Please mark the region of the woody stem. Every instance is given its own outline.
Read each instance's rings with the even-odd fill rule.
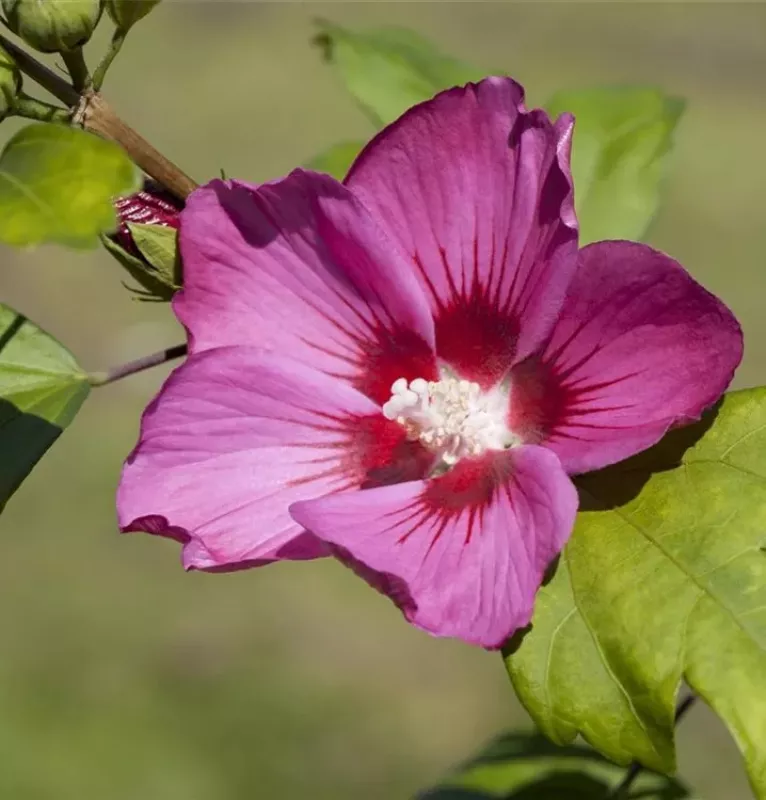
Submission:
[[[72,124],[100,136],[114,141],[122,146],[137,166],[180,199],[185,200],[198,184],[159,152],[119,117],[99,93],[86,89],[80,93],[66,81],[13,42],[0,34],[0,45],[13,57],[21,71],[60,100],[70,110]]]
[[[101,94],[86,90],[81,99],[80,104],[73,118],[73,124],[78,124],[84,129],[120,144],[137,166],[181,200],[185,200],[196,188],[198,184],[158,151],[138,133],[117,115]]]

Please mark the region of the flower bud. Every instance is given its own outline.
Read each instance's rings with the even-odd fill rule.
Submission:
[[[100,18],[102,10],[102,0],[2,0],[2,7],[11,30],[33,48],[46,53],[71,51],[85,44],[90,38]]]
[[[6,117],[12,108],[18,94],[21,88],[22,82],[21,73],[12,57],[0,46],[0,121]]]
[[[152,182],[147,179],[142,191],[116,200],[114,204],[117,215],[118,226],[115,232],[101,238],[105,247],[143,289],[135,290],[142,299],[169,301],[180,285],[180,263],[175,242],[175,258],[170,258],[168,252],[160,259],[161,253],[151,249],[142,251],[134,236],[136,229],[131,230],[131,225],[157,226],[164,229],[177,230],[180,224],[179,214],[184,204]]]
[[[126,197],[118,198],[114,203],[118,219],[118,228],[110,237],[130,254],[143,259],[134,241],[128,226],[131,223],[158,225],[177,229],[180,223],[179,216],[184,204],[152,182],[147,180],[142,190]]]
[[[142,19],[161,1],[159,0],[106,0],[106,8],[110,17],[120,31],[125,32]]]

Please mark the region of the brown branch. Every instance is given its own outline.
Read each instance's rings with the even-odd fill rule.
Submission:
[[[183,201],[196,189],[198,184],[158,151],[117,115],[102,95],[91,91],[84,94],[73,120],[73,124],[78,124],[86,130],[119,143],[137,166]]]
[[[13,57],[21,71],[52,94],[69,108],[73,124],[104,138],[110,139],[121,145],[137,166],[183,201],[199,185],[158,151],[118,116],[100,94],[87,89],[81,96],[69,83],[10,40],[0,34],[0,44]]]

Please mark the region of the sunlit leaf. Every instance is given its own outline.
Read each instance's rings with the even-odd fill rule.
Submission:
[[[576,120],[573,144],[572,165],[575,189],[575,199],[581,235],[580,245],[605,239],[624,239],[641,240],[658,209],[662,182],[676,127],[684,109],[683,102],[652,88],[628,88],[610,87],[559,92],[548,102],[547,109],[553,117],[567,110],[574,113]]]
[[[766,797],[766,545],[766,388],[735,392],[726,397],[713,421],[712,413],[694,427],[672,432],[660,446],[621,465],[579,479],[582,507],[575,530],[551,581],[540,591],[531,630],[508,647],[505,662],[519,697],[542,730],[557,743],[570,743],[578,732],[608,757],[623,764],[634,758],[663,772],[674,769],[673,718],[675,696],[682,678],[713,707],[729,727],[742,752],[756,793]],[[702,437],[684,452],[692,436]]]
[[[61,344],[9,307],[0,304],[0,510],[42,456],[73,419],[89,392],[88,379],[69,352]]]
[[[313,170],[329,174],[339,180],[343,180],[356,157],[364,146],[364,142],[343,142],[335,145],[311,160],[307,166]]]
[[[558,747],[540,735],[520,733],[512,733],[502,736],[437,786],[420,795],[418,800],[536,800],[606,800],[625,777],[625,769],[610,762],[588,747],[582,746]],[[646,800],[677,800],[690,796],[687,790],[678,780],[643,770],[632,784],[630,792],[622,798],[642,798]]]
[[[326,21],[320,21],[317,43],[322,47],[326,60],[334,66],[352,95],[376,127],[381,127],[397,118],[410,107],[430,98],[438,91],[483,78],[482,72],[440,52],[427,40],[407,29],[385,28],[359,32],[351,31]]]
[[[75,247],[95,246],[101,233],[114,229],[117,220],[111,198],[133,191],[138,185],[138,172],[123,150],[117,145],[90,134],[61,125],[41,123],[25,127],[12,137],[0,155],[0,241],[14,246],[24,246],[53,242]]]

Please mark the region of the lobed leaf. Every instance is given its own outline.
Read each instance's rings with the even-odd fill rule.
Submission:
[[[520,699],[542,730],[556,743],[570,743],[578,732],[608,757],[623,764],[635,759],[664,773],[675,770],[673,723],[675,697],[682,680],[709,703],[728,726],[742,752],[756,795],[766,798],[766,551],[766,387],[728,394],[718,409],[694,426],[670,433],[656,448],[622,464],[578,479],[582,506],[574,532],[549,583],[539,593],[531,629],[508,645],[505,654],[506,667]]]

